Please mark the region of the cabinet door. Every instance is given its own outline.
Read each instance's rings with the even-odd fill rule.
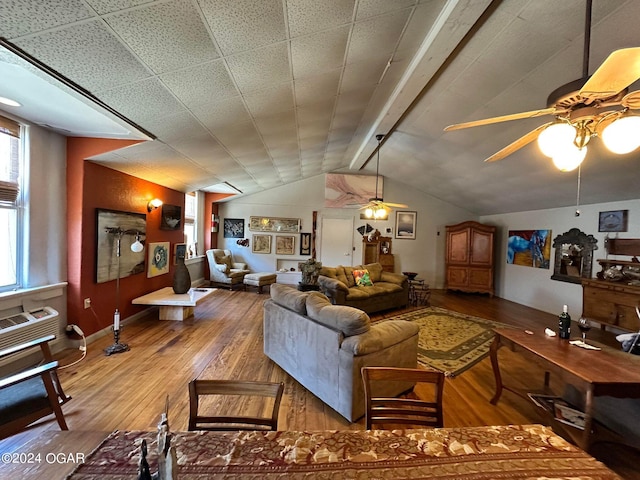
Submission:
[[[447,288],[466,287],[469,282],[468,270],[470,269],[463,267],[456,267],[454,266],[447,269]]]
[[[494,234],[476,230],[471,230],[471,251],[469,263],[472,265],[493,266],[493,235]]]
[[[491,289],[493,283],[492,274],[492,270],[487,268],[470,268],[468,273],[469,277],[469,282],[468,280],[469,287],[480,289],[482,290]]]
[[[469,261],[469,229],[459,230],[461,231],[448,232],[447,245],[447,255],[446,262],[452,264],[457,264],[466,265]]]

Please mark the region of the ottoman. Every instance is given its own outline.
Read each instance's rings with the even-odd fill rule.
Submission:
[[[257,287],[259,295],[261,293],[263,286],[268,285],[275,283],[278,275],[274,273],[264,272],[259,273],[252,273],[245,275],[243,282],[246,290],[247,286],[253,286]]]

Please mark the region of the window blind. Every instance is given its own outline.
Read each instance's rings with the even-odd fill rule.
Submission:
[[[5,203],[15,204],[19,193],[19,151],[20,125],[16,122],[5,117],[0,116],[0,135],[6,136],[2,141],[2,157],[0,160],[0,191],[0,202]]]

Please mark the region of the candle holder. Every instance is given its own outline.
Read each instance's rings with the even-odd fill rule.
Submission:
[[[119,340],[120,333],[120,329],[116,329],[112,328],[114,336],[114,344],[105,349],[105,354],[108,356],[112,354],[125,352],[129,350],[128,344],[120,343]]]

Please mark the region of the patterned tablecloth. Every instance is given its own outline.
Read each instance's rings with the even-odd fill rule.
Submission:
[[[405,430],[278,432],[174,432],[172,443],[177,449],[179,480],[220,478],[231,479],[278,479],[406,479],[411,478],[478,479],[620,479],[616,474],[584,452],[569,444],[546,427],[537,425],[453,428]],[[67,479],[74,480],[95,480],[135,479],[141,441],[147,439],[149,451],[148,459],[153,472],[156,466],[156,436],[155,432],[115,431],[106,438]]]

